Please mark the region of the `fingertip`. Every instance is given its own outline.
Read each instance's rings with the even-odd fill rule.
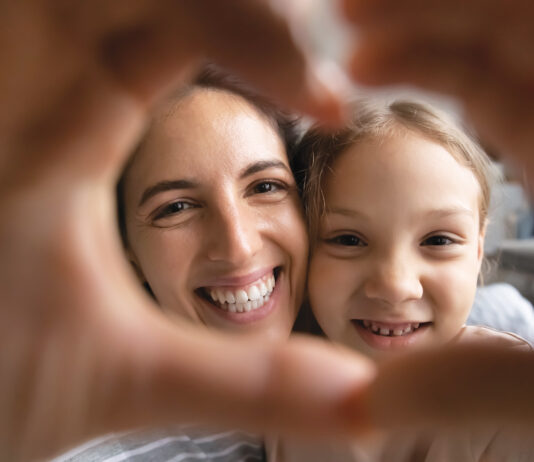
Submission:
[[[349,117],[348,104],[353,88],[349,78],[343,70],[336,64],[332,62],[323,61],[314,63],[307,75],[306,80],[306,93],[302,107],[303,111],[315,117],[322,123],[333,128],[338,128],[347,122]]]

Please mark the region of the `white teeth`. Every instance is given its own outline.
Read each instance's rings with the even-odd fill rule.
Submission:
[[[214,289],[207,289],[212,300],[218,304],[223,310],[231,312],[247,312],[259,308],[268,301],[275,285],[275,277],[271,275],[263,278],[255,284],[250,286],[245,289],[232,290]]]
[[[238,290],[235,295],[236,303],[239,304],[246,303],[244,302],[248,301],[248,294],[243,290]]]
[[[391,329],[382,327],[377,323],[367,320],[361,320],[361,322],[365,328],[372,331],[373,333],[384,336],[398,336],[405,335],[412,332],[416,330],[420,327],[421,323],[415,323],[411,324],[404,328],[399,328]]]
[[[252,286],[248,289],[247,294],[248,292],[248,299],[251,300],[251,301],[260,299],[261,295],[259,290],[256,286]]]
[[[225,296],[225,301],[228,303],[232,304],[236,302],[234,294],[230,291],[226,291]]]

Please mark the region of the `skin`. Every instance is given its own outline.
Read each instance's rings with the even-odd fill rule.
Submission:
[[[36,0],[6,4],[0,19],[1,52],[0,63],[11,71],[0,74],[0,202],[3,213],[0,223],[0,347],[0,447],[6,460],[25,460],[45,456],[97,434],[142,425],[183,420],[192,415],[212,421],[310,436],[347,434],[367,418],[385,426],[403,422],[444,423],[498,421],[534,426],[531,384],[534,379],[534,359],[528,355],[469,349],[427,352],[381,368],[377,380],[366,394],[367,416],[362,408],[362,388],[374,374],[371,365],[357,356],[310,339],[297,339],[278,347],[169,324],[142,291],[123,259],[121,245],[117,235],[113,202],[115,181],[123,164],[150,117],[150,105],[186,80],[198,60],[207,56],[236,71],[288,105],[326,121],[339,121],[339,103],[331,89],[323,84],[293,40],[286,21],[269,10],[268,2],[251,0],[156,2],[146,0],[74,2]],[[466,54],[438,54],[439,48],[433,50],[435,71],[431,73],[425,57],[415,63],[414,74],[397,78],[439,90],[442,76],[447,76],[463,90],[458,96],[468,109],[473,107],[469,94],[478,95],[484,117],[474,118],[480,131],[497,134],[505,155],[532,163],[531,145],[534,113],[524,83],[528,68],[502,79],[509,66],[497,60],[489,73]],[[485,28],[476,27],[480,18],[488,19],[486,3],[475,3],[476,14],[467,15],[459,1],[448,17],[464,18],[468,25],[466,43],[481,43],[489,52],[500,43]],[[531,4],[500,1],[501,6],[510,5],[516,21],[530,31]],[[532,37],[508,34],[512,50],[532,50]],[[435,1],[423,3],[437,22],[444,17]],[[480,77],[466,87],[457,70],[467,70]],[[391,66],[398,72],[409,69],[402,55]],[[393,69],[381,70],[368,61],[368,68],[385,79]],[[403,22],[422,6],[405,4]],[[431,375],[427,370],[438,362],[442,366]],[[424,40],[421,28],[407,27]],[[387,43],[406,43],[393,36]],[[384,37],[392,30],[383,26]]]
[[[320,224],[319,238],[314,248],[309,275],[310,303],[319,323],[329,338],[340,342],[375,359],[403,351],[447,343],[459,333],[467,317],[474,298],[483,251],[484,226],[480,226],[479,207],[480,187],[473,172],[459,163],[444,147],[419,135],[399,129],[396,134],[381,139],[369,138],[350,147],[335,160],[325,182],[326,213]],[[392,336],[390,330],[402,330],[414,323],[421,324],[418,328],[404,335]],[[361,325],[365,321],[388,331],[386,336],[378,334]]]
[[[238,333],[251,333],[274,339],[284,339],[288,337],[302,300],[307,260],[307,236],[298,193],[282,140],[270,121],[243,98],[221,90],[195,89],[192,93],[165,110],[153,125],[143,148],[128,168],[124,190],[126,213],[128,252],[142,280],[148,282],[160,306],[169,314],[178,314],[194,323]],[[237,291],[258,284],[276,272],[276,286],[267,303],[256,311],[229,313],[208,299],[207,295],[214,290]],[[190,184],[167,188],[141,201],[145,193],[161,183],[187,180]]]

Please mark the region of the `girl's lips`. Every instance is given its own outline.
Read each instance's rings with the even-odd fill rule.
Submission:
[[[421,323],[417,322],[393,323],[386,323],[364,320],[352,320],[353,325],[360,336],[368,345],[376,349],[383,350],[392,350],[406,348],[418,342],[432,323],[428,322]]]

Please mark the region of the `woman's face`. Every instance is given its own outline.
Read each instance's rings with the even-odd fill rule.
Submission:
[[[299,199],[282,140],[267,119],[245,100],[228,92],[208,89],[196,89],[157,119],[142,150],[137,154],[126,174],[124,190],[126,223],[129,256],[142,279],[148,283],[162,309],[205,325],[237,332],[251,332],[275,337],[288,336],[302,300],[305,280],[308,242]]]

